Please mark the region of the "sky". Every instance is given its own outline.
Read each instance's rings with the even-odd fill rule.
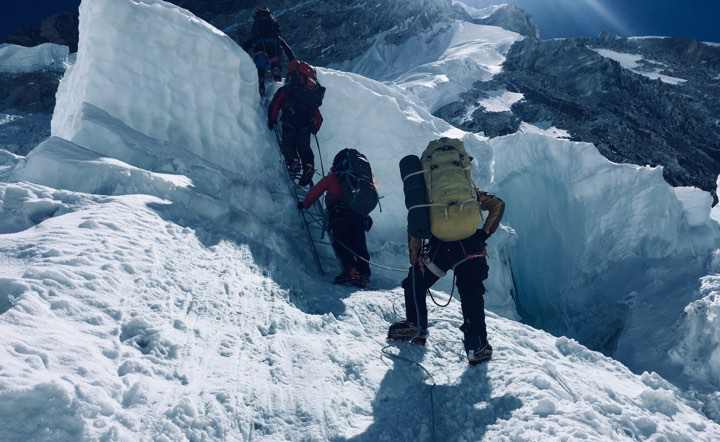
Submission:
[[[37,24],[44,18],[51,15],[62,12],[77,12],[81,0],[17,0],[12,2],[6,2],[6,4],[12,3],[12,6],[4,6],[0,19],[0,37],[16,30],[26,28]]]
[[[575,36],[594,36],[605,30],[621,35],[661,35],[685,37],[705,41],[720,42],[720,0],[514,0],[514,3],[528,11],[534,17],[540,28],[542,38],[570,37]],[[81,0],[34,0],[32,1],[16,1],[11,8],[5,8],[0,17],[0,35],[39,23],[43,18],[58,12],[76,11]],[[472,6],[483,6],[505,2],[509,0],[465,0],[464,2]]]
[[[541,38],[549,38],[583,36],[595,36],[604,31],[626,36],[643,35],[684,37],[698,40],[720,42],[720,0],[511,0],[533,16],[540,29]],[[479,7],[500,3],[498,0],[460,0],[472,6]]]

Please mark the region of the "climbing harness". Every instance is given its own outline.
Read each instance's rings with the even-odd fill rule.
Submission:
[[[449,305],[453,298],[454,292],[456,285],[456,276],[454,271],[457,267],[466,262],[478,258],[483,258],[487,256],[486,248],[480,253],[468,254],[465,252],[465,257],[451,266],[449,270],[453,270],[453,278],[451,291],[447,303],[443,304],[438,303],[430,290],[427,290],[426,295],[428,294],[435,305],[443,308]],[[447,275],[447,272],[443,271],[435,265],[428,255],[429,251],[429,245],[424,241],[419,258],[425,268],[440,279]],[[413,286],[413,293],[415,292],[415,288]],[[461,247],[465,250],[461,242]]]

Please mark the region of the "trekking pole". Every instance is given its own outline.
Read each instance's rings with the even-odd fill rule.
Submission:
[[[320,159],[321,171],[323,177],[325,176],[324,167],[321,151],[318,139],[316,134],[313,134],[317,146],[319,158]]]

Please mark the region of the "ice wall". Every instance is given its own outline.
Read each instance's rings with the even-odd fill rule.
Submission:
[[[657,323],[672,324],[692,298],[699,277],[707,273],[704,259],[718,244],[718,225],[709,218],[710,196],[696,189],[673,189],[663,180],[661,168],[614,164],[603,158],[592,145],[559,140],[543,136],[526,134],[510,136],[491,140],[495,158],[494,176],[496,192],[507,201],[505,221],[517,231],[517,245],[512,257],[512,266],[519,295],[518,310],[530,322],[553,332],[575,336],[591,346],[616,355],[633,368],[647,369],[649,360],[662,364],[664,346],[673,338],[664,327],[658,328]]]
[[[669,352],[670,358],[680,366],[685,374],[715,387],[716,392],[720,385],[720,249],[714,253],[712,265],[713,273],[702,278],[698,299],[687,306],[674,328],[680,339]],[[717,405],[720,405],[720,397],[716,397]]]
[[[62,72],[68,59],[69,48],[66,46],[49,43],[45,43],[34,47],[25,47],[12,44],[0,44],[0,72],[5,73],[25,73],[46,70],[57,71]]]
[[[160,0],[84,0],[80,8],[80,37],[77,61],[62,81],[57,96],[56,110],[52,122],[52,135],[72,141],[84,130],[83,107],[87,104],[100,108],[132,129],[147,136],[182,148],[216,164],[221,164],[234,171],[248,171],[264,161],[264,126],[255,95],[248,93],[257,83],[257,74],[247,55],[227,36],[185,10]],[[102,139],[88,141],[87,136],[82,141],[99,145],[104,144]]]

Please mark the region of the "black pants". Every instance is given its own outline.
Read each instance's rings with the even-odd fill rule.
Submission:
[[[269,67],[274,78],[274,79],[278,80],[275,77],[279,76],[281,71],[280,62],[278,61],[274,61],[269,64]],[[263,84],[264,86],[267,68],[263,67],[257,67],[258,74],[259,84]]]
[[[311,132],[309,126],[301,125],[292,125],[283,123],[282,128],[282,134],[281,149],[287,163],[290,163],[299,156],[302,165],[310,164],[314,165],[314,154],[310,146],[310,140]]]
[[[485,257],[478,257],[465,261],[454,269],[456,280],[457,288],[461,298],[461,305],[464,321],[462,329],[466,336],[478,336],[482,342],[487,342],[487,335],[484,310],[484,297],[485,289],[483,282],[488,276],[489,268]],[[427,268],[423,272],[417,263],[410,270],[408,276],[402,283],[405,297],[406,319],[426,331],[428,325],[426,296],[426,292],[440,278]],[[430,239],[428,256],[435,266],[445,273],[469,255],[482,253],[485,245],[476,234],[462,241],[444,242],[434,237]]]
[[[361,274],[370,275],[370,266],[368,262],[370,258],[366,242],[364,216],[343,207],[330,208],[328,225],[332,235],[333,249],[346,270],[353,268],[357,269]],[[356,257],[361,256],[363,259]]]

